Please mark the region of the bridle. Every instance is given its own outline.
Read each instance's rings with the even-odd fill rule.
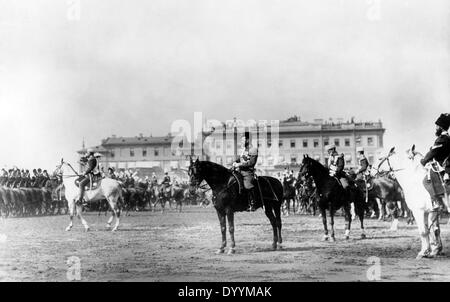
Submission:
[[[68,166],[73,172],[75,174],[71,175],[73,174],[66,175],[62,174],[62,178],[70,178],[83,176],[76,172],[76,171],[71,165],[71,164],[64,161],[61,161],[61,164],[57,166],[57,171],[61,171],[61,169],[64,164]]]

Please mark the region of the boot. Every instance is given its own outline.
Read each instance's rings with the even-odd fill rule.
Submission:
[[[252,211],[256,211],[255,204],[256,199],[254,198],[256,197],[255,192],[255,187],[254,187],[248,191],[249,196],[248,201],[249,201],[247,211],[254,212]]]

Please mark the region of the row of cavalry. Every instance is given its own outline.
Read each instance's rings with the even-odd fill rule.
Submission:
[[[0,216],[5,218],[10,217],[20,217],[43,216],[68,214],[68,203],[65,194],[65,188],[62,174],[53,173],[52,176],[42,177],[35,180],[18,177],[3,177],[0,180]],[[168,185],[157,184],[153,184],[149,182],[134,182],[128,177],[118,180],[121,186],[123,201],[121,207],[128,215],[132,211],[140,211],[149,210],[153,211],[159,207],[163,213],[167,206],[181,212],[183,203],[187,205],[196,204],[203,206],[207,206],[209,201],[205,193],[201,190],[191,193],[187,182]],[[83,211],[98,211],[99,214],[108,211],[108,204],[106,199],[100,199],[92,202],[88,203],[83,207]]]

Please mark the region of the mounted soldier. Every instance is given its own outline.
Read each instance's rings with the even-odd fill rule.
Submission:
[[[345,189],[348,187],[349,183],[347,176],[344,171],[345,162],[343,153],[339,154],[336,149],[336,146],[333,144],[327,146],[327,150],[329,157],[328,163],[329,175],[338,179],[340,183],[343,187]]]
[[[421,161],[422,166],[423,165],[431,164],[429,173],[424,181],[424,185],[430,194],[432,201],[434,210],[444,209],[443,197],[448,194],[445,187],[450,182],[450,137],[448,132],[450,125],[450,114],[441,114],[435,123],[436,125],[436,130],[435,134],[437,138],[430,150]]]
[[[257,189],[253,183],[255,179],[255,166],[257,162],[258,154],[258,149],[250,145],[249,138],[249,134],[250,133],[246,132],[241,141],[243,149],[239,157],[233,164],[233,168],[239,171],[243,178],[244,187],[248,192],[249,196],[249,200],[248,211],[255,211],[255,204],[257,200],[258,194]]]
[[[85,157],[87,160],[87,168],[84,173],[82,178],[79,183],[79,197],[78,202],[80,205],[83,201],[83,199],[85,188],[90,182],[91,180],[94,176],[99,174],[98,163],[97,159],[94,155],[94,153],[93,149],[88,149],[86,154]]]
[[[152,187],[158,185],[158,180],[155,172],[153,172],[151,178],[151,185]]]
[[[5,185],[7,183],[8,179],[8,171],[7,173],[6,169],[2,168],[1,172],[0,181],[0,185]]]
[[[364,151],[363,147],[358,147],[356,151],[357,151],[357,155],[359,166],[356,172],[357,178],[358,180],[362,180],[367,181],[367,175],[368,171],[369,163],[364,153]]]
[[[112,179],[117,179],[117,177],[115,173],[115,171],[113,167],[109,167],[108,170],[108,177]]]

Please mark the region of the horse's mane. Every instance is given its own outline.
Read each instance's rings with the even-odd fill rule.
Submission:
[[[201,163],[202,168],[206,167],[207,168],[212,169],[218,172],[222,173],[226,173],[228,175],[232,173],[225,167],[219,164],[210,161],[206,161],[206,160],[204,161],[199,161],[200,165]]]
[[[322,173],[328,174],[328,169],[321,164],[321,163],[314,159],[310,157],[305,157],[304,161],[305,160],[309,161],[317,170]]]

